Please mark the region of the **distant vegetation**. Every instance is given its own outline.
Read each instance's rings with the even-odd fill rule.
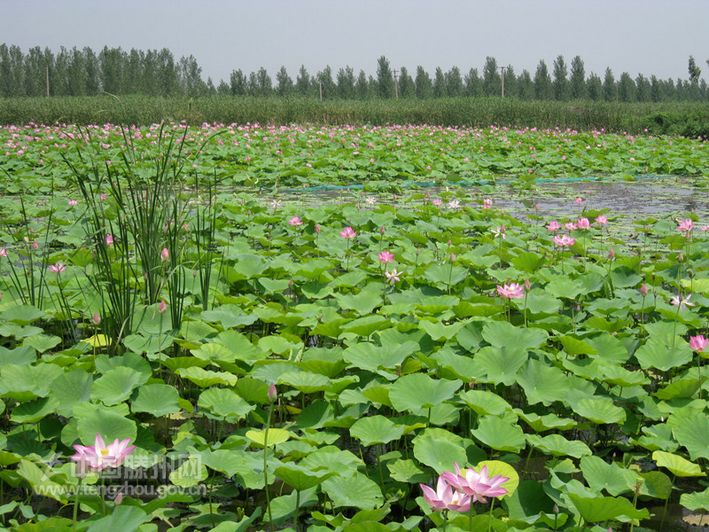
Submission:
[[[302,65],[294,79],[282,66],[273,79],[265,67],[250,73],[235,68],[227,80],[216,82],[203,78],[201,67],[193,56],[176,59],[168,49],[144,51],[105,47],[97,53],[90,48],[61,49],[56,53],[47,48],[33,47],[25,53],[18,47],[0,44],[0,97],[45,96],[89,96],[105,93],[117,95],[138,94],[153,96],[208,96],[212,95],[251,96],[296,96],[323,99],[417,99],[497,96],[504,95],[524,100],[579,100],[636,102],[687,101],[708,101],[709,90],[693,57],[688,58],[688,79],[660,79],[656,76],[639,74],[635,78],[625,71],[618,76],[608,67],[604,73],[587,73],[582,58],[576,55],[569,65],[561,54],[549,65],[542,59],[533,73],[526,70],[517,73],[512,65],[499,65],[494,57],[487,57],[483,69],[471,68],[467,73],[454,66],[447,71],[437,67],[432,76],[421,65],[410,71],[405,67],[396,68],[383,56],[378,58],[375,76],[346,66],[336,71],[329,65],[312,75]]]
[[[447,98],[424,100],[411,99],[358,101],[354,100],[319,101],[311,98],[293,97],[280,98],[215,96],[203,98],[130,96],[116,97],[97,96],[93,97],[20,98],[5,99],[0,106],[0,124],[45,123],[72,123],[79,124],[106,123],[147,125],[165,120],[185,120],[193,125],[204,122],[282,124],[302,123],[321,124],[429,124],[433,125],[485,127],[494,124],[513,127],[566,128],[581,130],[601,129],[620,132],[682,135],[689,137],[709,137],[709,106],[699,102],[632,103],[579,101],[557,102],[526,101],[513,98],[480,97],[476,98]]]

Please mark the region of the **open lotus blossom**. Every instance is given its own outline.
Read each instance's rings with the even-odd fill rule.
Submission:
[[[164,262],[170,259],[170,253],[168,249],[169,248],[162,248],[160,256],[162,261]]]
[[[441,475],[448,484],[465,494],[471,496],[472,502],[476,502],[486,503],[488,497],[499,497],[508,493],[507,489],[500,486],[511,479],[501,475],[489,476],[487,466],[483,466],[479,473],[471,468],[461,470],[457,464],[455,464],[456,473],[446,472]]]
[[[578,229],[585,230],[591,229],[590,228],[590,223],[588,219],[584,217],[577,219],[577,225]]]
[[[78,201],[74,199],[70,199],[69,201],[68,199],[68,205],[71,206],[76,206],[78,203]]]
[[[564,224],[565,229],[566,229],[570,231],[576,230],[578,227],[576,223],[572,222],[568,222]]]
[[[105,242],[106,246],[112,246],[114,243],[114,239],[112,234],[110,233],[105,236]]]
[[[281,201],[277,200],[278,199],[273,199],[270,204],[272,210],[277,210],[281,208]]]
[[[492,232],[494,236],[494,238],[499,238],[506,239],[506,227],[504,224],[495,229],[493,229]]]
[[[581,197],[577,197],[576,199],[575,197],[575,202],[577,205],[581,205],[585,200]]]
[[[491,208],[492,204],[492,199],[487,198],[483,200],[483,204],[482,208],[484,209],[488,209]]]
[[[64,272],[66,269],[66,265],[61,262],[58,262],[54,264],[49,266],[49,270],[50,272],[59,274]]]
[[[596,223],[599,225],[607,225],[608,221],[607,217],[603,215],[600,215],[596,217],[595,222]]]
[[[696,351],[698,353],[703,352],[705,348],[709,345],[709,338],[705,338],[703,335],[691,336],[690,339],[689,344],[692,350]]]
[[[469,511],[471,502],[471,497],[454,488],[444,479],[443,475],[438,477],[437,488],[435,492],[431,487],[424,484],[418,484],[422,490],[424,498],[431,507],[436,510],[450,510],[458,512],[465,512]]]
[[[684,309],[695,306],[695,303],[690,302],[691,294],[690,294],[683,298],[679,295],[673,296],[670,301],[671,305],[676,306],[680,309]]]
[[[288,222],[289,225],[295,227],[303,225],[303,223],[302,219],[298,216],[293,216]]]
[[[497,285],[497,292],[499,296],[505,298],[510,299],[514,299],[523,298],[525,293],[525,288],[517,283],[510,283],[512,284]]]
[[[460,208],[460,201],[457,199],[453,199],[449,201],[447,205],[449,209],[454,210],[456,210]]]
[[[395,258],[393,253],[387,250],[385,250],[380,252],[378,256],[379,262],[384,264],[393,262]]]
[[[392,271],[385,271],[385,276],[388,282],[393,285],[394,284],[401,281],[400,280],[401,272],[399,272],[395,269],[390,270]]]
[[[574,245],[576,241],[573,237],[569,237],[568,235],[558,235],[553,238],[554,245],[561,247],[570,247]]]
[[[353,229],[351,226],[347,226],[340,233],[341,238],[350,239],[356,238],[357,234]]]
[[[432,200],[432,204],[435,206],[440,207],[442,204],[443,203],[441,199],[439,198],[435,198]]]
[[[74,461],[81,467],[82,472],[85,472],[87,468],[94,471],[100,471],[107,468],[112,468],[119,467],[128,455],[129,455],[135,450],[135,446],[130,445],[132,439],[128,438],[123,440],[115,439],[112,444],[107,446],[100,434],[96,434],[95,444],[92,446],[73,445],[76,452],[71,458]]]
[[[551,232],[555,232],[559,230],[561,226],[558,221],[554,220],[552,220],[547,224],[546,229]]]
[[[678,225],[677,228],[678,231],[685,234],[685,236],[687,235],[693,230],[694,226],[693,221],[690,219],[683,219],[685,220],[680,220]]]
[[[365,203],[370,206],[376,205],[377,201],[377,198],[373,196],[369,196],[365,198]]]

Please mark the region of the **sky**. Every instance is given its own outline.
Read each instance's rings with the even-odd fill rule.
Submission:
[[[0,0],[0,42],[18,45],[24,50],[37,45],[54,49],[91,46],[96,52],[105,45],[143,49],[168,47],[177,57],[193,54],[202,67],[204,78],[227,79],[231,71],[238,68],[248,73],[263,66],[273,75],[284,64],[293,78],[302,63],[312,74],[329,64],[335,71],[346,64],[374,75],[378,56],[385,55],[394,69],[405,65],[412,73],[419,64],[432,73],[437,65],[447,70],[455,64],[464,74],[473,66],[481,71],[487,55],[495,57],[499,64],[511,64],[518,73],[525,68],[533,74],[540,59],[544,59],[550,68],[556,55],[563,54],[568,65],[576,54],[582,56],[587,71],[602,75],[608,65],[618,77],[621,72],[686,79],[688,57],[693,54],[705,80],[709,78],[709,0],[283,0]]]

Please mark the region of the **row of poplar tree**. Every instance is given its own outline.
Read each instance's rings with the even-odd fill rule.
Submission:
[[[247,74],[240,70],[233,70],[229,78],[215,85],[211,78],[203,79],[201,67],[193,56],[176,59],[168,49],[143,51],[104,47],[98,54],[90,48],[61,48],[56,54],[48,48],[33,47],[25,54],[19,47],[0,44],[0,97],[32,96],[77,96],[107,93],[118,95],[139,94],[154,96],[205,96],[215,94],[265,96],[299,96],[329,99],[412,98],[432,98],[474,96],[500,96],[504,90],[505,95],[522,99],[553,100],[585,99],[628,102],[641,101],[709,100],[709,90],[693,57],[688,62],[688,79],[660,79],[639,74],[634,78],[624,71],[617,79],[609,67],[602,77],[594,73],[587,75],[583,61],[579,56],[574,57],[569,66],[560,54],[550,69],[544,60],[540,61],[534,73],[524,70],[517,74],[512,66],[501,67],[493,57],[487,57],[482,70],[472,68],[464,75],[457,66],[447,71],[437,67],[432,77],[421,65],[412,73],[404,67],[394,70],[385,56],[379,57],[375,77],[360,70],[357,75],[352,67],[340,68],[335,74],[330,65],[313,75],[302,65],[294,80],[283,66],[272,79],[265,67]]]

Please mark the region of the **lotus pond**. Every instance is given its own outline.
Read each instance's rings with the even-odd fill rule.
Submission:
[[[709,523],[709,371],[708,367],[709,245],[706,193],[707,144],[693,140],[556,131],[462,130],[419,127],[361,128],[171,127],[29,127],[0,128],[1,143],[0,322],[0,525],[13,530],[513,530],[675,530]],[[543,178],[603,175],[627,201],[629,181],[646,174],[684,175],[654,184],[677,193],[652,211],[605,199],[604,183],[546,184]],[[301,196],[296,188],[361,184],[364,191]]]

